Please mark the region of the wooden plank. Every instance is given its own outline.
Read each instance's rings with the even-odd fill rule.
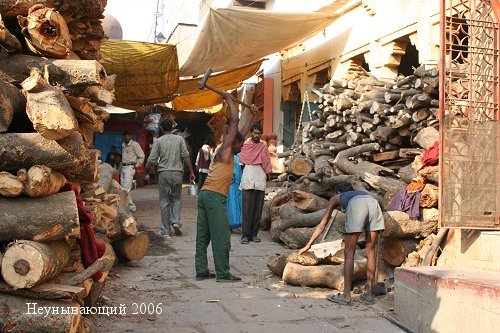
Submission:
[[[15,295],[20,296],[37,299],[84,299],[87,294],[85,289],[81,287],[72,286],[60,284],[52,282],[47,282],[31,288],[29,289],[17,289],[11,286],[4,282],[0,282],[0,293]]]
[[[425,151],[424,149],[416,148],[401,148],[399,151],[399,157],[404,158],[413,158],[418,155],[420,155]]]
[[[395,151],[390,151],[379,153],[373,154],[373,161],[376,162],[390,160],[394,159],[399,157],[399,150],[393,150]]]

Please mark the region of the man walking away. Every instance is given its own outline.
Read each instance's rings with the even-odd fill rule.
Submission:
[[[314,242],[322,233],[332,213],[333,209],[340,207],[343,212],[347,215],[344,240],[345,245],[344,254],[344,289],[343,294],[334,294],[327,296],[327,300],[343,305],[349,305],[352,303],[351,294],[353,275],[354,261],[354,256],[358,239],[364,230],[366,241],[367,271],[367,281],[365,292],[360,296],[360,300],[366,304],[374,304],[374,297],[372,291],[375,276],[375,246],[379,231],[385,229],[383,216],[379,203],[371,196],[368,193],[360,191],[354,191],[350,185],[337,186],[337,191],[342,192],[330,199],[325,213],[320,223],[317,227],[306,246],[299,250],[298,255],[308,251]]]
[[[270,157],[267,145],[261,141],[262,131],[262,126],[256,122],[250,129],[251,139],[246,141],[243,145],[240,155],[240,163],[245,164],[240,186],[243,191],[242,196],[242,211],[243,219],[241,244],[247,244],[251,241],[256,242],[261,242],[257,234],[259,230],[265,194],[266,182],[272,170]]]
[[[199,175],[198,176],[198,188],[202,188],[207,177],[209,172],[209,168],[212,158],[212,147],[214,146],[213,141],[209,139],[199,150],[197,156],[195,164],[198,170]]]
[[[180,216],[181,212],[181,199],[184,162],[188,168],[190,181],[194,181],[195,177],[192,166],[189,153],[184,140],[181,136],[172,134],[173,124],[172,119],[166,119],[161,122],[160,127],[164,134],[159,138],[154,141],[151,153],[146,164],[145,170],[145,174],[148,175],[152,166],[156,165],[158,175],[160,208],[161,214],[160,235],[170,239],[171,235],[171,227],[177,236],[182,234],[181,228],[182,224]]]
[[[226,207],[226,200],[234,170],[234,155],[240,151],[243,141],[243,137],[238,131],[238,112],[232,100],[232,95],[226,92],[223,96],[230,110],[229,127],[227,133],[224,137],[222,143],[211,164],[210,171],[198,198],[198,210],[196,244],[195,262],[196,274],[196,280],[202,280],[216,277],[216,282],[235,282],[242,281],[240,277],[233,276],[230,272],[229,259],[229,253],[231,248],[228,215]],[[210,273],[208,269],[207,248],[211,241],[216,274]],[[258,109],[253,105],[251,112],[255,113]]]
[[[132,190],[133,178],[137,168],[141,166],[144,160],[145,156],[143,151],[140,146],[136,141],[132,140],[132,136],[130,131],[126,130],[123,135],[124,135],[124,141],[122,144],[122,148],[121,179],[120,177],[121,186],[126,190],[130,192],[131,188]],[[130,211],[135,212],[136,210],[136,206],[132,200],[132,196],[130,193],[129,198],[129,207]]]

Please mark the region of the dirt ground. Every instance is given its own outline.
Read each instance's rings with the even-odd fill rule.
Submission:
[[[240,235],[232,233],[231,268],[233,274],[242,277],[243,281],[238,283],[218,283],[213,280],[195,281],[194,261],[196,214],[196,197],[187,196],[187,188],[183,189],[182,236],[174,236],[168,241],[158,235],[160,218],[157,186],[151,185],[134,191],[133,196],[137,206],[136,216],[142,230],[147,231],[150,237],[150,247],[147,255],[143,260],[115,266],[109,276],[97,306],[117,307],[124,306],[126,315],[90,315],[86,317],[91,332],[168,332],[173,333],[248,332],[301,333],[308,331],[316,333],[327,332],[376,332],[393,333],[402,331],[381,316],[392,308],[393,301],[391,293],[378,299],[375,305],[369,306],[357,301],[358,295],[354,295],[353,306],[340,306],[329,302],[324,298],[334,290],[319,288],[308,288],[286,285],[266,268],[266,264],[274,255],[285,250],[281,245],[272,242],[268,231],[259,232],[262,243],[239,244]],[[214,272],[211,251],[209,247],[209,268]]]

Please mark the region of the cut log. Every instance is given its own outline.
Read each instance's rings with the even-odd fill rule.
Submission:
[[[95,17],[99,18],[100,14],[102,14],[106,5],[106,0],[82,0],[74,2],[73,1],[67,2],[62,5],[60,0],[8,0],[0,2],[0,13],[7,17],[15,17],[19,15],[27,15],[28,11],[32,6],[40,3],[48,7],[55,8],[62,11],[67,10],[79,14],[79,17]]]
[[[35,69],[31,73],[29,78],[22,82],[23,90],[26,96],[27,102],[26,112],[34,127],[44,138],[51,140],[61,140],[77,129],[78,124],[70,105],[63,93],[46,82],[42,77],[40,71]]]
[[[304,214],[300,213],[296,213],[292,215],[284,216],[280,213],[281,217],[280,230],[284,231],[289,228],[312,227],[317,226],[321,220],[326,210],[323,209],[318,211]]]
[[[77,301],[59,300],[44,300],[4,294],[0,297],[0,331],[12,333],[33,332],[72,333],[76,333],[81,319],[80,309],[80,305]],[[46,318],[42,319],[43,315],[37,312],[41,309],[58,309],[58,314],[49,314],[50,319]],[[66,312],[62,313],[63,308]],[[41,319],[34,319],[39,317]]]
[[[260,224],[260,228],[264,230],[269,230],[272,221],[271,219],[271,215],[270,210],[271,202],[272,201],[268,200],[264,202],[261,219]]]
[[[0,196],[11,197],[15,197],[19,196],[22,192],[23,187],[23,183],[19,179],[18,177],[4,171],[0,172]]]
[[[24,186],[23,192],[27,195],[31,197],[41,197],[46,196],[57,193],[67,182],[66,178],[62,174],[47,167],[42,165],[35,165],[28,170],[26,180]]]
[[[43,283],[34,287],[27,289],[17,289],[3,282],[0,282],[0,293],[13,295],[35,299],[49,299],[47,300],[56,299],[82,299],[86,296],[86,292],[84,288],[54,283],[51,282],[51,281]]]
[[[404,261],[407,256],[417,248],[418,240],[410,238],[411,239],[400,239],[393,237],[388,237],[383,239],[381,246],[381,252],[383,257],[385,261],[393,266],[400,266]]]
[[[292,205],[298,209],[302,211],[307,213],[311,212],[315,212],[319,210],[325,209],[328,204],[328,200],[310,193],[304,192],[299,190],[295,190],[290,193],[293,200]]]
[[[11,241],[17,239],[21,239],[32,240],[40,242],[62,239],[67,236],[75,237],[79,236],[80,232],[78,213],[74,191],[67,191],[41,198],[30,198],[26,197],[8,198],[0,198],[0,210],[2,213],[2,228],[0,228],[0,241]]]
[[[63,90],[68,91],[77,96],[90,86],[96,85],[100,86],[107,76],[103,66],[98,62],[94,60],[73,60],[51,59],[20,54],[12,55],[5,55],[0,53],[0,79],[15,85],[19,85],[30,76],[31,70],[35,68],[48,74],[49,83],[56,83],[61,86]]]
[[[434,208],[422,209],[421,220],[411,220],[407,213],[399,211],[390,211],[384,213],[385,229],[382,235],[384,237],[409,238],[409,237],[418,238],[424,238],[435,232],[436,232],[437,226],[438,211]]]
[[[330,265],[308,266],[303,266],[299,264],[292,263],[288,263],[285,268],[283,274],[283,281],[292,285],[314,287],[326,287],[342,291],[344,287],[344,265]],[[363,277],[366,275],[366,260],[354,260],[353,281],[354,281]]]
[[[60,171],[73,169],[79,165],[79,159],[84,153],[83,141],[78,133],[73,133],[68,137],[57,142],[52,140],[47,140],[37,133],[8,133],[0,135],[0,170],[11,171],[17,172],[21,168],[29,169],[32,165],[45,165],[54,170]]]
[[[285,267],[289,261],[288,259],[290,255],[291,255],[295,252],[285,252],[278,255],[268,262],[267,266],[270,271],[274,274],[281,278],[283,274]]]
[[[26,109],[26,99],[19,89],[13,85],[2,80],[0,80],[0,133],[7,131],[13,119],[15,114],[23,113]]]
[[[117,241],[112,244],[118,258],[124,261],[140,260],[146,255],[149,245],[149,235],[145,232],[139,232],[134,236],[128,236],[121,240]]]
[[[419,131],[414,140],[419,146],[425,149],[427,149],[431,147],[436,141],[439,141],[439,132],[433,127],[427,127]]]
[[[92,264],[83,271],[73,275],[67,279],[65,275],[65,277],[61,280],[66,284],[74,286],[81,285],[85,280],[89,279],[94,275],[99,272],[104,272],[102,279],[103,280],[109,271],[113,266],[116,260],[116,256],[113,247],[108,243],[106,243],[106,250],[102,257],[98,259]],[[100,281],[98,282],[104,282]]]
[[[413,167],[412,168],[412,164],[410,164],[406,166],[399,169],[398,172],[398,176],[405,182],[409,184],[410,183],[412,179],[416,177],[416,173]]]
[[[23,51],[21,44],[17,38],[6,28],[2,18],[2,15],[0,13],[0,46],[4,48],[7,52],[12,53],[22,53]]]
[[[64,241],[58,241],[46,243],[39,243],[31,241],[23,241],[9,244],[4,256],[2,263],[2,275],[5,281],[10,285],[16,288],[29,288],[55,277],[60,274],[68,262],[70,257],[70,252],[69,248]]]
[[[280,237],[281,233],[280,224],[281,221],[278,219],[271,221],[270,234],[271,238],[273,242],[280,243],[281,243]]]
[[[439,189],[437,186],[430,184],[426,184],[421,193],[420,203],[420,207],[427,208],[434,208],[438,206],[439,196]]]
[[[305,175],[309,173],[313,170],[314,164],[312,161],[299,155],[295,155],[290,162],[288,166],[288,172],[292,173],[292,174],[297,176],[301,176]]]
[[[423,168],[418,171],[418,175],[422,176],[423,177],[428,181],[434,184],[439,184],[439,167],[440,166],[437,165],[433,166],[428,166]]]
[[[52,8],[48,8],[39,3],[29,9],[27,17],[18,16],[19,25],[21,26],[21,31],[25,38],[28,47],[32,53],[42,56],[57,58],[67,58],[72,48],[72,41],[69,29],[63,16],[57,11]]]
[[[280,241],[284,243],[288,248],[295,249],[299,249],[305,246],[311,237],[314,231],[314,228],[289,228],[281,232],[279,237]]]

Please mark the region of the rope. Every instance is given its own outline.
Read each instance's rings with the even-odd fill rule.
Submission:
[[[309,121],[313,120],[312,119],[312,115],[310,107],[310,104],[307,91],[305,91],[304,94],[302,106],[296,133],[293,145],[294,145],[297,143],[298,139],[298,135],[299,135],[302,124],[303,117],[304,111],[307,102],[307,109],[309,117]]]

